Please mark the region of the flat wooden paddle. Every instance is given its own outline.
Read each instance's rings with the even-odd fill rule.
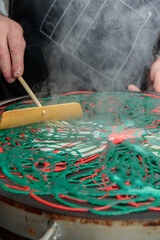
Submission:
[[[4,112],[0,120],[0,129],[4,129],[18,127],[26,125],[33,123],[46,121],[53,120],[64,120],[82,118],[83,114],[82,109],[80,104],[75,102],[69,103],[61,104],[46,106],[42,106],[32,91],[22,77],[18,78],[18,79],[29,95],[36,104],[37,106],[38,107],[20,109],[8,111]]]

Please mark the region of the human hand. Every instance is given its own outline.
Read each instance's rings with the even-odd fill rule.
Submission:
[[[156,91],[154,92],[160,93],[160,57],[158,57],[154,63],[152,65],[150,69],[150,73],[149,86],[149,87],[153,86],[151,87]]]
[[[158,57],[155,62],[151,65],[149,77],[148,86],[147,90],[150,91],[156,91],[154,92],[160,93],[160,57]],[[139,88],[132,84],[131,83],[128,87],[128,90],[131,91],[138,91],[139,93],[140,89]]]
[[[21,26],[19,24],[12,20],[4,16],[0,15],[0,70],[1,70],[4,77],[8,83],[12,83],[16,80],[14,79],[23,75],[24,67],[23,58],[24,60],[24,52],[26,44],[24,39],[23,36],[23,30]]]

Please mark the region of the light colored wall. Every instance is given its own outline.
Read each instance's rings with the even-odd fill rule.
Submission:
[[[8,9],[9,0],[4,0],[7,11]]]
[[[8,11],[7,12],[8,8],[8,0],[0,0],[0,14],[5,15],[7,15]]]

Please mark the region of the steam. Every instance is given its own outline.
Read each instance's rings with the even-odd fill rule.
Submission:
[[[113,91],[126,91],[128,85],[132,83],[141,88],[146,87],[149,69],[151,64],[154,60],[157,52],[157,42],[160,35],[160,4],[158,0],[141,0],[137,1],[125,0],[67,0],[63,1],[57,0],[53,4],[41,27],[41,32],[50,39],[45,48],[45,54],[50,74],[46,84],[50,89],[52,94],[57,93],[80,90]]]

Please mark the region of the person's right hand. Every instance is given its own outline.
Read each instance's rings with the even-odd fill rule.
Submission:
[[[4,77],[8,83],[12,83],[16,80],[14,79],[23,75],[24,67],[24,62],[23,64],[24,58],[24,52],[26,44],[24,39],[23,36],[23,30],[21,26],[16,22],[4,16],[0,15],[0,69]]]

